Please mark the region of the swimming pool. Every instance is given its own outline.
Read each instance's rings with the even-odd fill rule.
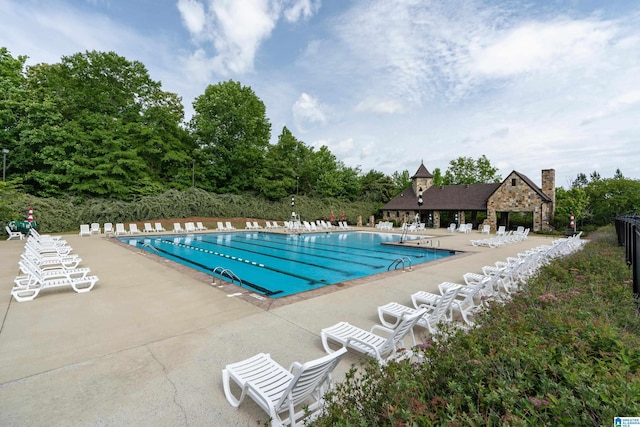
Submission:
[[[209,274],[223,275],[225,280],[232,281],[259,294],[274,298],[278,298],[379,273],[406,266],[419,264],[454,255],[451,251],[383,244],[399,241],[400,235],[365,232],[338,232],[303,234],[285,234],[262,232],[234,232],[185,235],[171,235],[120,238],[124,242]]]

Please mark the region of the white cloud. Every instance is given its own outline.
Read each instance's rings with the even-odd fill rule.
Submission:
[[[191,34],[197,37],[201,34],[204,28],[206,19],[204,6],[198,0],[178,0],[177,7],[180,13],[183,23]]]
[[[308,19],[311,17],[319,10],[321,2],[320,0],[294,0],[292,5],[291,3],[287,8],[285,4],[284,17],[290,22],[296,22],[301,19]]]
[[[389,100],[381,100],[369,98],[362,101],[356,105],[355,110],[358,112],[368,112],[390,114],[396,113],[401,111],[403,107],[402,107],[401,103],[395,100],[387,99]]]
[[[523,73],[540,71],[545,72],[592,62],[594,58],[599,58],[602,52],[614,35],[607,23],[588,20],[564,20],[548,22],[527,22],[507,31],[488,34],[487,40],[472,44],[470,53],[472,62],[470,71],[491,77],[507,77]]]
[[[323,124],[328,120],[325,111],[326,107],[321,104],[318,99],[306,93],[302,93],[298,99],[293,105],[292,110],[295,125],[298,130],[304,132],[311,126],[319,124]]]
[[[205,71],[226,76],[230,74],[244,74],[254,70],[254,60],[261,45],[270,37],[280,18],[284,16],[287,21],[292,22],[310,18],[320,7],[320,0],[242,0],[209,0],[206,7],[196,0],[179,0],[178,6],[184,23],[203,52],[213,51],[211,55],[211,61],[201,61],[202,66],[208,67]]]

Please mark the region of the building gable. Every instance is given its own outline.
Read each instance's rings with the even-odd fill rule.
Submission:
[[[541,203],[547,203],[552,202],[550,198],[526,176],[514,170],[507,177],[490,196],[488,201],[487,206],[497,211],[530,211],[540,206]]]

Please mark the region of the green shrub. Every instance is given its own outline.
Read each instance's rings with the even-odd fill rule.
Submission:
[[[185,191],[169,190],[162,193],[142,197],[132,202],[108,199],[70,197],[62,199],[42,198],[24,194],[18,194],[5,203],[4,210],[8,212],[24,212],[24,216],[6,219],[26,219],[29,206],[34,207],[34,216],[41,232],[63,232],[79,229],[79,224],[96,222],[103,223],[107,222],[116,223],[136,222],[160,219],[197,217],[219,217],[230,218],[234,217],[276,220],[280,221],[289,219],[291,214],[291,197],[273,201],[251,195],[217,194],[194,188]],[[295,210],[304,220],[329,219],[332,210],[338,219],[345,213],[345,219],[353,224],[360,214],[366,224],[367,217],[376,213],[379,204],[371,202],[347,202],[337,199],[300,196],[295,198]]]
[[[611,425],[615,416],[637,416],[640,405],[640,324],[637,301],[633,299],[630,281],[631,273],[624,261],[622,250],[616,244],[612,229],[590,235],[591,241],[583,250],[544,267],[528,284],[527,288],[506,305],[495,304],[479,317],[478,327],[468,332],[456,331],[447,340],[423,343],[421,352],[427,363],[400,362],[381,367],[371,360],[359,367],[353,366],[346,378],[326,397],[330,403],[325,414],[312,425],[321,426],[415,426],[448,425],[462,426],[497,425],[504,426]]]

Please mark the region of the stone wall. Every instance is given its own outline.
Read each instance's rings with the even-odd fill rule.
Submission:
[[[553,203],[543,201],[538,193],[515,173],[511,173],[499,188],[492,194],[487,203],[487,215],[492,231],[497,230],[497,212],[533,212],[533,231],[550,230],[550,214],[553,210]],[[545,183],[548,187],[549,182]]]

